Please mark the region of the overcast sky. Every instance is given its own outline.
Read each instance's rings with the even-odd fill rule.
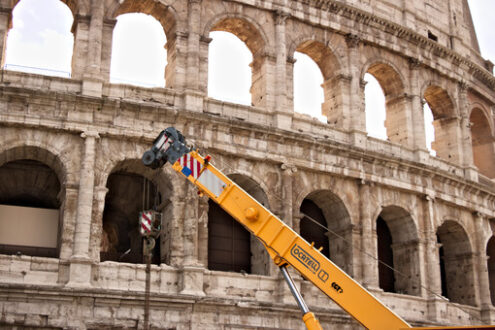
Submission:
[[[6,53],[7,68],[62,76],[70,76],[73,36],[70,32],[73,18],[69,9],[58,0],[21,0],[14,10],[13,27],[9,32]],[[114,32],[111,78],[112,82],[130,83],[148,87],[165,85],[163,69],[166,63],[166,53],[164,47],[166,40],[162,26],[150,16],[142,14],[129,14],[120,16]],[[209,64],[209,96],[227,101],[250,105],[252,100],[249,91],[251,75],[249,64],[252,60],[251,54],[243,43],[231,34],[220,32],[213,32],[209,34],[214,40],[210,43]],[[321,115],[321,104],[323,100],[323,91],[320,86],[323,81],[321,73],[316,65],[310,58],[303,54],[295,53],[296,63],[294,67],[294,109],[298,112],[306,113],[324,122],[326,118]],[[482,56],[495,63],[495,24],[493,19],[495,11],[495,0],[468,0],[479,42]],[[383,93],[373,76],[364,77],[368,82],[366,89],[366,99],[367,109],[375,109],[367,112],[367,129],[371,136],[386,139],[384,124],[385,117]]]

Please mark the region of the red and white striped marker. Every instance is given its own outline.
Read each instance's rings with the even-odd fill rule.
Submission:
[[[146,236],[150,235],[151,234],[152,226],[152,211],[142,211],[144,212],[140,212],[139,216],[140,230],[141,235]]]

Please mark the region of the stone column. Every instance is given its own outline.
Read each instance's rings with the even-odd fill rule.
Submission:
[[[208,215],[209,205],[207,197],[203,197],[199,199],[198,208],[198,260],[199,264],[206,268],[207,268],[208,264]]]
[[[276,127],[284,129],[290,129],[292,122],[292,117],[293,109],[287,106],[287,91],[288,87],[287,80],[287,69],[286,65],[287,59],[286,32],[286,20],[289,15],[288,13],[282,10],[277,10],[275,13],[275,33],[277,54],[276,55],[274,87],[275,101],[275,118],[274,118]]]
[[[346,42],[348,49],[348,63],[350,76],[351,78],[348,89],[343,89],[342,93],[348,97],[348,105],[344,104],[344,116],[343,128],[351,131],[354,144],[363,147],[366,140],[366,120],[364,98],[364,85],[361,80],[362,79],[361,74],[360,55],[359,48],[361,41],[359,37],[349,33],[346,37]],[[349,110],[345,110],[346,105]]]
[[[60,254],[59,258],[62,260],[69,260],[72,254],[72,246],[70,243],[72,242],[74,235],[74,231],[77,215],[77,210],[78,192],[77,185],[73,184],[66,184],[64,188],[65,193],[63,197],[62,212],[63,217],[62,222],[62,228],[60,240]]]
[[[90,259],[95,260],[101,260],[99,255],[103,229],[103,213],[104,211],[106,194],[108,193],[109,189],[105,186],[99,186],[94,189],[95,193],[94,206],[91,228],[90,246],[89,251]]]
[[[103,23],[102,42],[101,57],[100,76],[103,82],[109,83],[110,79],[110,73],[112,50],[113,33],[117,20],[115,19],[105,19]]]
[[[435,133],[435,140],[432,144],[432,148],[436,150],[437,156],[451,162],[458,164],[462,164],[462,154],[461,131],[461,117],[457,116],[439,119],[434,121]]]
[[[253,54],[253,61],[250,65],[252,69],[252,84],[250,90],[252,97],[252,102],[253,106],[271,110],[272,111],[276,111],[275,106],[275,100],[274,96],[275,82],[276,58],[275,54],[273,54],[266,52],[259,51],[255,54]]]
[[[378,257],[376,231],[376,225],[374,225],[374,219],[372,219],[371,209],[369,201],[369,197],[371,193],[370,184],[362,180],[359,186],[359,205],[360,219],[362,231],[361,244],[361,249],[367,253],[361,253],[362,275],[362,283],[364,287],[377,289],[379,288],[378,267],[377,261]]]
[[[425,163],[429,155],[429,153],[426,144],[426,135],[424,119],[424,103],[422,99],[419,75],[419,70],[421,67],[421,62],[415,58],[410,58],[409,61],[411,98],[410,102],[412,121],[412,146],[415,152],[417,161]]]
[[[71,74],[72,78],[82,80],[84,72],[85,72],[88,59],[89,28],[90,26],[90,16],[81,14],[75,14],[74,20],[72,28],[72,32],[74,35],[74,46],[73,50]]]
[[[167,50],[167,65],[165,69],[165,78],[167,87],[179,90],[183,90],[186,85],[187,62],[188,32],[180,31],[176,31],[172,40],[167,40],[166,48]]]
[[[458,85],[458,101],[460,117],[461,142],[462,158],[462,165],[465,170],[465,178],[474,181],[478,181],[478,172],[474,162],[472,140],[470,125],[467,91],[467,84],[464,82],[460,82]]]
[[[387,134],[391,142],[403,145],[407,147],[414,147],[413,112],[410,106],[414,97],[404,94],[391,99],[388,99],[386,103],[387,114],[385,122],[385,125],[387,129]]]
[[[297,167],[293,165],[284,163],[285,164],[281,164],[282,174],[282,199],[283,201],[281,218],[289,227],[293,227],[293,221],[292,216],[294,212],[293,207],[293,176],[297,171]]]
[[[440,319],[440,306],[437,306],[437,301],[441,299],[441,278],[440,269],[439,250],[440,246],[437,242],[435,223],[435,210],[434,199],[432,196],[426,195],[424,204],[425,216],[425,237],[426,241],[425,243],[426,287],[428,291],[426,292],[427,298],[427,310],[428,314],[427,319],[431,321],[435,321]]]
[[[1,68],[3,68],[5,64],[5,54],[7,38],[8,32],[12,26],[12,20],[11,22],[12,14],[12,8],[7,8],[3,7],[5,8],[0,8],[0,51],[1,49],[0,57],[1,55],[0,60]]]
[[[83,158],[81,167],[77,208],[77,215],[75,229],[73,251],[70,261],[70,277],[68,286],[90,286],[91,272],[91,260],[89,257],[89,249],[91,226],[92,211],[94,192],[94,173],[95,157],[96,141],[99,136],[97,132],[91,131],[81,133],[81,137],[85,139]]]
[[[212,40],[213,39],[205,36],[201,36],[199,42],[199,76],[198,89],[203,95],[207,96],[208,84],[208,75],[209,45]]]
[[[182,228],[182,231],[177,231],[172,229],[172,236],[177,235],[178,240],[173,240],[171,246],[172,250],[176,245],[182,252],[182,259],[177,260],[180,264],[179,289],[181,294],[199,296],[204,296],[203,285],[203,281],[204,267],[198,263],[198,209],[199,211],[198,199],[195,188],[187,182],[184,182],[185,186],[184,193],[181,197],[181,201],[173,206],[178,207],[176,215],[179,217],[174,217],[174,222],[176,222],[175,228]]]
[[[101,66],[102,45],[103,31],[104,5],[104,1],[91,1],[91,17],[89,27],[87,61],[87,66],[83,75],[82,95],[97,96],[101,96],[103,83],[100,70]]]
[[[189,0],[188,13],[188,25],[187,48],[186,75],[184,100],[185,106],[188,110],[203,112],[203,100],[205,95],[199,90],[200,82],[198,78],[200,71],[200,31],[199,31],[201,16],[201,0]]]
[[[476,301],[480,303],[482,320],[487,324],[490,324],[494,321],[491,314],[492,305],[490,289],[490,283],[487,262],[488,258],[486,254],[485,237],[485,231],[483,227],[485,219],[483,215],[479,212],[474,212],[473,215],[475,227],[477,245],[475,254],[476,258],[475,275],[475,280],[474,282],[479,284],[477,297]],[[495,317],[495,312],[492,316]]]

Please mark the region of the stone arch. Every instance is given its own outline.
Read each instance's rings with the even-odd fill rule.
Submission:
[[[9,162],[21,159],[28,159],[37,161],[44,164],[52,169],[55,173],[60,183],[63,184],[67,182],[67,169],[66,164],[68,164],[70,160],[65,159],[63,155],[59,154],[59,150],[55,150],[52,146],[40,143],[32,144],[31,143],[23,144],[27,141],[20,142],[18,141],[10,143],[7,141],[1,144],[7,148],[2,149],[0,146],[0,166],[1,166]]]
[[[378,255],[379,260],[383,262],[378,263],[380,287],[386,291],[414,295],[421,295],[420,274],[419,247],[419,235],[415,221],[407,209],[396,204],[384,204],[387,206],[382,207],[376,218],[376,224]],[[384,263],[392,267],[395,271],[385,266]]]
[[[458,123],[457,112],[454,100],[450,95],[446,88],[439,82],[435,81],[430,81],[423,86],[421,93],[422,97],[431,109],[433,116],[433,124],[435,133],[434,140],[432,143],[432,147],[436,152],[438,157],[448,160],[453,161],[457,160],[459,156],[457,155],[456,151],[459,147],[457,133]]]
[[[439,253],[442,295],[451,301],[463,304],[475,306],[476,302],[474,280],[474,259],[472,247],[469,237],[465,229],[459,222],[452,220],[445,220],[437,229],[437,238],[439,245]]]
[[[487,111],[482,107],[476,106],[471,109],[469,120],[470,120],[471,125],[470,125],[474,163],[482,174],[490,178],[495,178],[495,156],[493,130],[493,123],[489,120],[490,116],[487,116]]]
[[[318,67],[323,77],[323,82],[321,86],[323,89],[324,100],[322,104],[322,114],[328,118],[332,117],[333,113],[343,102],[342,88],[343,88],[341,79],[337,78],[342,71],[342,66],[340,61],[336,55],[335,50],[327,43],[318,40],[314,37],[309,37],[303,36],[294,41],[289,53],[292,57],[296,51],[304,54],[311,58]]]
[[[405,91],[406,86],[405,85],[406,80],[401,72],[395,64],[389,61],[385,60],[381,58],[372,58],[366,62],[361,73],[361,79],[363,78],[365,73],[369,73],[375,77],[380,84],[384,92],[387,102],[392,100],[397,97],[402,95]]]
[[[450,118],[456,114],[455,105],[453,99],[445,88],[441,86],[438,82],[434,81],[430,81],[423,87],[422,92],[423,97],[430,107],[433,113],[435,120],[438,119]]]
[[[64,222],[65,188],[63,179],[65,171],[64,166],[56,155],[44,148],[23,145],[0,151],[0,213],[0,222],[5,224],[10,222],[9,216],[16,215],[16,230],[11,232],[3,230],[0,236],[0,253],[7,254],[23,254],[32,256],[59,257],[62,243],[61,235]],[[3,228],[11,228],[3,224]]]
[[[266,73],[268,64],[267,59],[274,56],[268,49],[269,40],[262,26],[253,19],[246,15],[231,13],[227,13],[216,16],[206,24],[203,35],[209,35],[210,32],[217,31],[222,31],[231,33],[241,40],[251,52],[253,57],[253,61],[250,66],[252,71],[251,85],[250,89],[252,105],[262,107],[267,105],[267,101],[268,77]]]
[[[209,201],[208,220],[208,268],[212,270],[235,271],[244,271],[248,273],[263,275],[270,275],[270,270],[271,260],[264,246],[239,223],[219,207],[216,203]],[[231,180],[232,180],[260,203],[268,208],[268,198],[266,194],[258,183],[250,177],[237,173],[228,175]]]
[[[212,31],[220,31],[229,32],[237,36],[240,40],[244,42],[251,52],[254,58],[259,55],[266,55],[261,53],[268,53],[269,38],[267,36],[262,26],[255,20],[248,16],[234,13],[225,13],[216,16],[205,25],[203,35],[207,36]]]
[[[28,58],[23,59],[21,63],[11,63],[13,56],[9,54],[13,54],[9,51],[15,47],[17,39],[12,44],[12,38],[12,33],[8,33],[5,37],[2,58],[2,69],[4,67],[17,71],[23,71],[33,73],[66,77],[70,77],[72,69],[70,66],[70,61],[73,54],[65,54],[65,52],[58,52],[65,56],[58,58],[57,64],[66,64],[70,67],[65,67],[61,69],[57,67],[55,69],[53,63],[48,64],[42,60],[42,65],[38,64],[41,62],[30,62]],[[57,0],[56,6],[66,7],[71,13],[72,25],[78,13],[78,0]],[[8,29],[16,28],[14,24],[15,15],[14,11],[19,9],[19,5],[25,1],[21,0],[11,0],[10,3],[11,8],[9,17],[8,18]],[[58,55],[44,53],[44,49],[39,48],[35,48],[28,51],[34,52],[37,51],[37,59],[45,59],[49,56],[53,57]],[[73,35],[70,24],[67,26],[66,35]],[[36,37],[38,42],[44,38],[42,37]],[[5,63],[7,59],[9,55],[9,63]],[[43,22],[49,22],[46,18]],[[21,22],[21,26],[25,24],[25,22]],[[60,42],[60,38],[56,41]],[[10,38],[9,42],[6,41]]]
[[[166,87],[173,88],[180,83],[176,78],[176,67],[179,60],[177,57],[177,38],[181,36],[177,34],[179,21],[178,15],[174,7],[155,0],[146,0],[142,1],[130,0],[126,0],[121,3],[120,1],[116,1],[110,6],[104,16],[112,20],[123,14],[138,13],[146,14],[151,16],[159,22],[163,29],[166,37],[167,62],[164,73],[165,77]]]
[[[167,40],[173,40],[176,30],[178,22],[178,16],[173,6],[166,5],[162,2],[154,0],[144,0],[140,1],[134,0],[126,0],[124,1],[115,1],[113,5],[108,8],[105,16],[110,19],[116,19],[119,15],[131,13],[141,13],[150,15],[156,19],[163,27]]]
[[[330,190],[315,190],[306,195],[300,200],[297,201],[301,214],[301,218],[299,226],[301,234],[305,231],[308,235],[304,237],[310,244],[313,236],[326,236],[327,240],[319,240],[329,245],[323,249],[323,253],[327,252],[329,258],[342,269],[348,273],[352,273],[353,268],[352,251],[352,227],[351,218],[347,208],[341,198]],[[313,225],[311,220],[304,213],[305,209],[310,210],[311,214],[306,214],[318,221],[329,230],[325,230],[319,226]],[[302,230],[305,226],[308,230]],[[317,214],[320,213],[321,217]]]
[[[158,264],[167,259],[168,253],[161,248],[168,239],[169,220],[164,208],[168,206],[173,190],[170,180],[164,171],[155,171],[144,166],[140,159],[124,159],[116,164],[107,177],[106,185],[107,191],[104,208],[101,217],[101,231],[99,243],[91,246],[100,246],[100,261],[108,260],[138,263],[143,263],[142,241],[138,227],[138,215],[140,211],[152,209],[156,206],[158,212],[163,212],[162,229],[153,252],[153,258],[152,262]]]
[[[373,76],[378,82],[383,92],[385,99],[385,109],[386,113],[385,126],[388,139],[392,142],[403,144],[409,142],[408,136],[411,132],[408,126],[407,106],[408,102],[406,95],[406,80],[400,70],[392,63],[383,59],[379,58],[369,60],[364,66],[361,75],[361,79],[364,79],[364,75],[367,73]]]

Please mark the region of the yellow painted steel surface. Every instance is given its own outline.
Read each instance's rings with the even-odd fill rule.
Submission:
[[[288,226],[212,165],[208,164],[205,170],[203,157],[193,150],[190,155],[203,165],[203,171],[209,171],[208,176],[214,175],[225,185],[220,194],[213,193],[197,179],[190,175],[186,177],[203,192],[216,202],[235,219],[242,224],[265,245],[269,253],[276,262],[284,261],[296,269],[359,322],[368,329],[390,329],[388,330],[411,328],[407,323],[380,302],[365,289],[313,247]],[[182,168],[178,161],[172,167],[181,174]]]

